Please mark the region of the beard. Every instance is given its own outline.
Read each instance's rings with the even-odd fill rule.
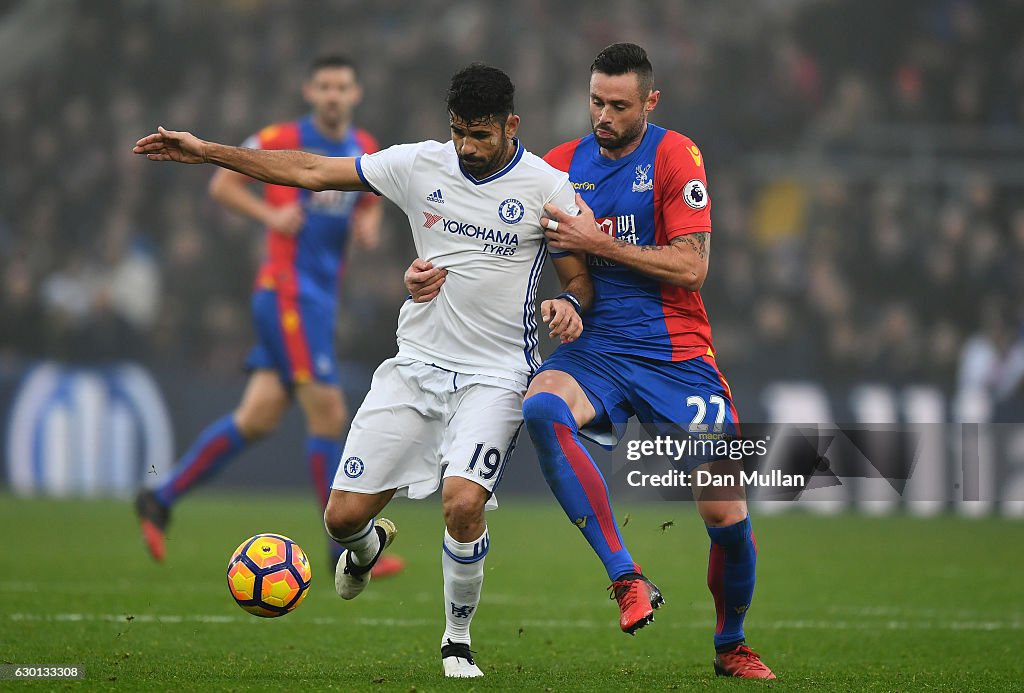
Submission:
[[[474,157],[460,157],[460,161],[462,166],[465,171],[479,178],[483,174],[487,172],[491,165],[491,160]]]
[[[510,146],[507,140],[505,140],[505,145],[490,158],[460,156],[460,162],[464,170],[479,179],[487,176],[497,171],[507,162]]]
[[[625,147],[637,139],[643,131],[645,119],[640,117],[636,122],[629,125],[620,132],[609,137],[598,134],[596,125],[592,125],[592,130],[599,145],[604,149],[614,151]]]
[[[327,126],[332,128],[337,126],[345,120],[344,115],[344,111],[342,107],[337,105],[329,105],[317,109],[316,115],[319,120]]]

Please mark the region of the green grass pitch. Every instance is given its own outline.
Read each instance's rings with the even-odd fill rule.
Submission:
[[[198,495],[179,505],[169,537],[167,563],[154,565],[144,552],[129,502],[22,500],[0,495],[0,524],[6,535],[0,586],[0,660],[6,664],[84,664],[85,682],[0,683],[0,689],[248,690],[425,691],[629,691],[773,689],[791,691],[1021,690],[1024,682],[1021,646],[1024,641],[1024,522],[983,519],[789,515],[753,517],[759,547],[758,588],[747,622],[748,641],[780,675],[775,683],[716,679],[711,668],[714,612],[705,581],[708,540],[691,506],[667,503],[616,508],[630,549],[668,599],[653,624],[632,637],[620,633],[601,565],[553,501],[507,498],[489,520],[492,540],[482,603],[473,625],[474,646],[484,679],[446,681],[440,671],[439,640],[443,627],[439,557],[442,526],[438,501],[397,502],[386,512],[400,528],[394,549],[408,561],[405,573],[373,584],[356,600],[344,603],[334,595],[319,516],[309,498]],[[223,576],[230,552],[248,535],[269,531],[289,535],[307,550],[313,565],[312,593],[293,614],[270,620],[251,617],[232,603]]]

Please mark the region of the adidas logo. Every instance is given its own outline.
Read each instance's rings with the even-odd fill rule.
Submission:
[[[444,200],[443,198],[441,189],[438,189],[426,196],[427,201],[442,204],[444,204]]]

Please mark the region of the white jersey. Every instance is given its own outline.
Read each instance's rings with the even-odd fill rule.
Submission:
[[[516,140],[516,154],[506,167],[482,180],[473,179],[461,169],[454,144],[432,141],[399,145],[357,158],[357,169],[364,183],[399,206],[408,217],[418,256],[449,272],[438,296],[425,304],[407,300],[400,312],[397,334],[399,354],[457,372],[493,376],[511,381],[521,389],[540,364],[534,303],[542,267],[548,252],[539,220],[548,201],[574,215],[578,210],[569,177],[529,152]]]

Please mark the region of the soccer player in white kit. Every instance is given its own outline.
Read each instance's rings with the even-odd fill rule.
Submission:
[[[442,547],[446,627],[440,648],[446,677],[483,676],[470,653],[470,624],[479,602],[489,541],[484,514],[522,428],[521,405],[528,381],[540,364],[534,303],[547,249],[539,219],[547,202],[576,213],[575,194],[567,175],[525,150],[516,136],[519,118],[513,111],[514,87],[506,74],[495,68],[475,63],[453,76],[447,98],[452,140],[399,145],[362,157],[324,157],[303,152],[252,150],[203,141],[186,132],[161,130],[138,141],[134,151],[153,160],[216,164],[266,182],[306,188],[371,191],[389,198],[407,214],[418,256],[447,272],[435,301],[404,303],[397,330],[398,354],[377,368],[367,397],[355,415],[325,514],[326,530],[345,548],[336,570],[336,590],[345,600],[357,596],[370,580],[370,569],[395,536],[394,523],[376,516],[395,494],[424,499],[440,486],[446,527]],[[551,336],[569,342],[582,332],[581,312],[592,301],[592,288],[583,258],[569,253],[551,253],[563,292],[540,306]]]

